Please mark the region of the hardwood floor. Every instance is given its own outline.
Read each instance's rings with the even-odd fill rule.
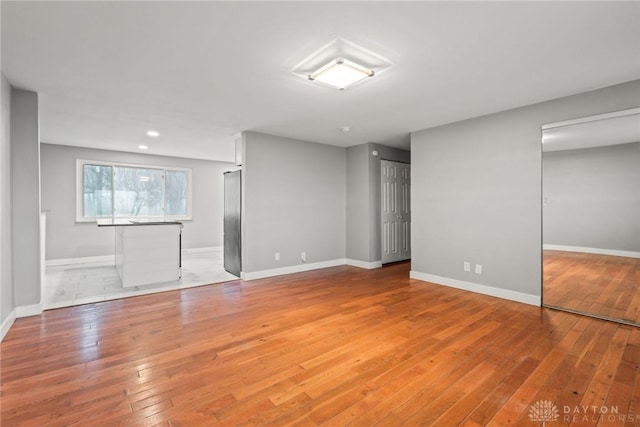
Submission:
[[[544,301],[545,305],[551,305],[640,324],[640,259],[584,253],[555,251],[545,250],[543,255],[544,263]]]
[[[539,425],[607,425],[628,426],[640,424],[640,329],[508,301],[408,279],[408,263],[372,270],[341,267],[247,282],[239,281],[48,311],[40,316],[18,319],[1,345],[1,426],[107,426],[314,425],[468,426]],[[560,418],[551,422],[555,412],[539,412],[535,423],[530,419],[531,407],[541,401],[551,401]]]

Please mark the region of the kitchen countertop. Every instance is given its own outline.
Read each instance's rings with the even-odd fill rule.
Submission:
[[[173,220],[140,220],[118,219],[106,218],[104,219],[98,219],[96,222],[99,227],[108,226],[132,226],[155,225],[178,225],[182,226],[182,222]]]

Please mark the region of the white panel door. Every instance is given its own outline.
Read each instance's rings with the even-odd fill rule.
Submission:
[[[410,165],[403,163],[385,160],[381,160],[381,194],[382,204],[381,208],[382,220],[381,232],[382,254],[382,264],[411,259],[410,231],[411,219],[410,196]]]

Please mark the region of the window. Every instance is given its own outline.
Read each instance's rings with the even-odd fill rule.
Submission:
[[[191,219],[191,169],[121,164],[95,161],[77,160],[77,221],[93,221],[98,218],[137,219]]]

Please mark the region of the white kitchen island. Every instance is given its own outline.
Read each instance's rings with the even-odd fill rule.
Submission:
[[[115,266],[124,288],[179,280],[181,276],[181,241],[182,223],[175,221],[134,221],[112,220],[98,220],[98,227],[115,227]]]

